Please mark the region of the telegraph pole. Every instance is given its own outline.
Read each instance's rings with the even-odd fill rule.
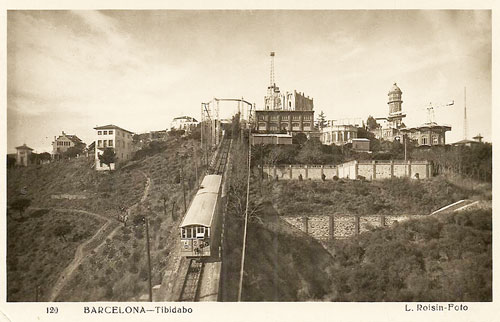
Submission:
[[[250,133],[251,130],[249,126],[248,133],[249,131],[248,152],[248,173],[247,182],[246,203],[245,216],[244,233],[243,240],[242,255],[240,271],[240,275],[238,293],[238,302],[241,302],[243,278],[244,270],[245,259],[246,243],[247,233],[248,219],[249,197],[250,184],[251,164],[251,145],[250,138],[251,134]]]
[[[151,274],[152,276],[151,267],[150,249],[149,232],[149,219],[145,217],[146,231],[147,253],[148,261],[148,270],[149,290],[149,301],[152,302],[152,281]]]
[[[184,208],[184,212],[185,214],[187,210],[186,203],[186,195],[184,181],[183,168],[182,164],[180,170],[181,180],[183,195]]]

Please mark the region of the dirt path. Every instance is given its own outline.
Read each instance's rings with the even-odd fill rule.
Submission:
[[[83,258],[84,258],[92,251],[96,251],[105,243],[108,238],[112,238],[117,232],[122,225],[118,225],[112,230],[107,229],[111,227],[116,223],[108,217],[98,214],[82,210],[52,208],[57,211],[68,212],[77,212],[99,217],[105,219],[106,223],[88,240],[77,247],[73,261],[62,271],[52,289],[47,300],[51,302],[55,301],[60,292],[69,280],[74,271],[80,264]],[[131,206],[127,210],[127,214],[130,215],[132,211],[136,209],[140,203],[144,202],[148,198],[151,182],[150,178],[143,172],[139,171],[146,177],[146,185],[140,201]],[[99,239],[103,240],[95,247],[89,250],[85,250],[86,246]]]

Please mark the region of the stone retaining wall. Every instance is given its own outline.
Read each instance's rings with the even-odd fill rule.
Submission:
[[[281,216],[281,218],[296,228],[316,239],[326,241],[330,239],[341,239],[348,238],[377,227],[390,226],[397,222],[401,222],[409,219],[413,217],[421,217],[423,216],[397,215],[384,216],[376,215],[361,216],[345,214],[336,214],[334,215],[310,216]]]
[[[71,200],[80,199],[87,199],[87,196],[83,195],[78,195],[64,194],[60,194],[58,195],[51,195],[51,199],[67,199]]]
[[[298,180],[301,178],[304,180],[321,180],[324,175],[325,180],[332,180],[334,176],[346,179],[358,179],[362,177],[367,180],[371,180],[398,177],[408,177],[414,179],[423,179],[432,177],[432,164],[428,161],[406,161],[402,160],[396,161],[374,161],[350,161],[336,166],[330,165],[293,165],[272,167],[268,166],[264,166],[263,171],[269,179],[288,180]]]

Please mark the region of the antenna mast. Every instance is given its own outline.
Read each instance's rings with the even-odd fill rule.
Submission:
[[[468,135],[467,115],[466,106],[466,87],[464,87],[464,140],[466,140]]]
[[[270,74],[270,85],[272,88],[274,84],[275,85],[274,65],[274,60],[275,52],[271,52],[270,55],[271,59]]]

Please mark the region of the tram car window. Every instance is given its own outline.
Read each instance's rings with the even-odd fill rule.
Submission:
[[[196,257],[205,257],[218,256],[218,250],[220,243],[220,201],[222,176],[218,175],[206,175],[197,193],[193,199],[188,209],[180,226],[181,248],[181,256],[193,258]]]

